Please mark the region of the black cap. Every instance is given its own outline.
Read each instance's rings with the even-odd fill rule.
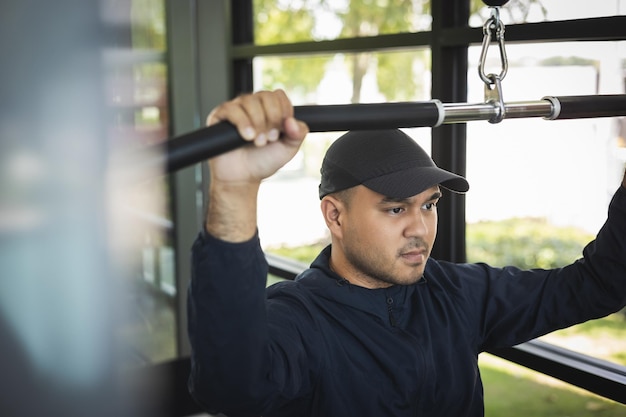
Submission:
[[[319,193],[320,199],[329,194],[361,184],[374,191],[388,197],[401,199],[416,195],[437,184],[454,192],[462,193],[468,191],[469,185],[465,178],[438,167],[426,152],[410,137],[398,129],[384,130],[351,131],[338,138],[329,148],[322,163]]]

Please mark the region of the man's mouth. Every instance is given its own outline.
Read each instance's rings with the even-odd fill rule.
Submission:
[[[411,263],[415,264],[419,264],[424,263],[426,259],[426,255],[427,251],[424,249],[414,249],[416,250],[405,251],[407,252],[402,252],[400,255],[403,259]]]

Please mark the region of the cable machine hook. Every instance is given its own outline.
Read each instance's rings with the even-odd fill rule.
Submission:
[[[505,77],[508,71],[508,61],[506,53],[504,37],[505,29],[505,24],[500,20],[499,6],[490,6],[491,10],[491,17],[483,24],[483,40],[478,71],[480,77],[485,84],[485,102],[489,102],[493,103],[497,106],[498,114],[488,122],[493,123],[498,123],[503,120],[505,113],[505,109],[502,92],[501,82]],[[485,70],[488,51],[492,38],[492,32],[495,32],[495,37],[498,43],[501,63],[501,70],[499,74],[489,73],[488,75]]]
[[[508,71],[508,61],[506,53],[504,36],[505,30],[505,26],[500,18],[499,7],[491,7],[492,11],[491,17],[487,20],[483,26],[483,39],[479,67],[479,74],[481,79],[487,84],[491,84],[491,80],[489,76],[485,71],[487,55],[492,38],[492,31],[495,31],[496,39],[498,43],[501,63],[501,71],[498,76],[502,82]]]

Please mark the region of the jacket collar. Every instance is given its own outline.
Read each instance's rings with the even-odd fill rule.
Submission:
[[[323,249],[308,269],[297,277],[296,281],[306,286],[312,293],[329,300],[378,316],[386,323],[389,319],[389,307],[390,303],[397,316],[409,307],[410,299],[415,290],[417,284],[407,285],[395,285],[387,288],[375,289],[370,289],[351,284],[347,280],[331,270],[329,264],[331,245]]]

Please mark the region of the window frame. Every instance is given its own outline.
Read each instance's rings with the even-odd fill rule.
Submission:
[[[468,27],[470,1],[447,3],[442,0],[431,0],[432,20],[432,31],[367,37],[268,45],[255,45],[253,41],[253,11],[252,0],[239,0],[230,2],[223,1],[225,13],[221,15],[205,15],[204,25],[216,24],[225,17],[229,17],[231,31],[227,34],[226,59],[223,66],[232,70],[228,83],[228,96],[212,95],[212,102],[252,91],[253,67],[252,62],[255,57],[268,56],[345,53],[381,51],[410,47],[430,47],[432,56],[432,96],[446,102],[467,102],[468,47],[482,43],[482,28]],[[623,366],[574,352],[540,341],[532,341],[515,347],[495,350],[491,353],[626,405],[626,370]],[[506,25],[506,44],[578,41],[626,41],[626,16],[618,16]],[[433,250],[433,257],[454,262],[465,262],[465,201],[463,195],[443,200],[439,208],[440,227],[436,246]],[[432,157],[439,166],[464,175],[466,158],[466,124],[443,125],[432,131]],[[294,277],[299,267],[292,261],[268,255],[271,273],[289,279]],[[206,56],[210,53],[200,45]]]

